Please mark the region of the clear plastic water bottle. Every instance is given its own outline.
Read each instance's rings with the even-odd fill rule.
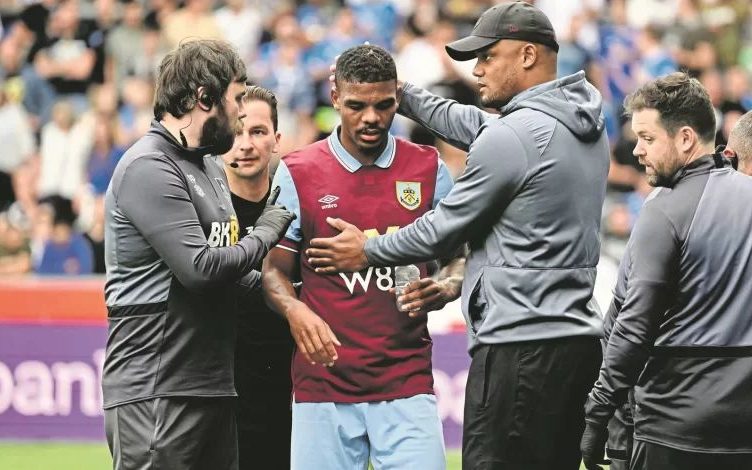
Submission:
[[[420,279],[420,270],[415,264],[404,266],[396,266],[394,269],[396,304],[399,311],[403,311],[402,306],[399,301],[399,296],[401,296],[406,286],[412,282]]]

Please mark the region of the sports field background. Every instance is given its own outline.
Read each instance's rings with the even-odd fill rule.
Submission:
[[[0,470],[106,470],[111,468],[111,460],[106,445],[90,443],[68,443],[62,442],[40,443],[33,442],[25,443],[0,441]],[[447,470],[461,470],[461,465],[460,451],[456,450],[447,451]]]
[[[111,468],[111,460],[106,445],[90,443],[65,443],[61,442],[47,443],[36,443],[4,442],[0,441],[0,470],[106,470]],[[460,470],[460,451],[449,451],[447,458],[447,470]]]

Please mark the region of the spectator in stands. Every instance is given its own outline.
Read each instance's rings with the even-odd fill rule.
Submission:
[[[144,19],[144,25],[153,29],[160,30],[163,28],[168,17],[172,15],[178,8],[178,0],[149,0],[149,9]]]
[[[347,7],[351,8],[359,33],[363,35],[373,43],[391,50],[393,47],[393,39],[397,30],[398,22],[397,12],[393,0],[347,0],[344,2]]]
[[[48,23],[50,15],[50,11],[48,5],[44,2],[34,2],[23,8],[19,15],[18,21],[12,25],[11,31],[7,37],[15,37],[18,41],[18,45],[25,54],[24,61],[25,64],[33,64],[36,55],[39,50],[45,46],[49,39],[48,32]]]
[[[339,3],[332,0],[309,0],[298,7],[295,14],[301,28],[309,42],[314,43],[320,41],[326,34],[332,19],[335,18],[339,9]]]
[[[0,213],[0,276],[15,274],[23,274],[31,271],[31,258],[29,240],[26,234],[26,230],[21,224],[20,209],[16,207]]]
[[[106,41],[107,63],[107,75],[115,84],[118,90],[122,89],[125,78],[136,73],[139,60],[143,56],[145,47],[144,42],[145,31],[143,23],[143,7],[140,0],[128,0],[122,3],[122,21],[110,31]]]
[[[674,24],[670,29],[671,40],[675,45],[675,54],[679,68],[687,71],[693,76],[697,77],[706,69],[717,66],[717,55],[713,44],[714,38],[704,21],[699,7],[701,3],[697,0],[679,0]]]
[[[87,99],[86,95],[88,87],[92,82],[92,74],[97,59],[95,49],[96,45],[86,29],[81,27],[78,0],[61,0],[52,14],[49,27],[52,35],[35,57],[34,65],[38,74],[48,80],[53,87],[58,96],[68,99],[71,103],[76,114],[81,114],[87,107]]]
[[[4,210],[12,203],[18,199],[24,199],[19,195],[27,189],[19,186],[18,174],[24,164],[30,160],[35,153],[36,147],[34,138],[28,117],[23,109],[19,104],[8,101],[3,81],[0,81],[0,128],[0,141],[4,147],[0,157],[0,210]]]
[[[627,21],[625,7],[625,0],[614,0],[609,7],[610,14],[604,22],[599,25],[599,37],[600,47],[598,60],[602,64],[603,76],[602,93],[618,109],[626,95],[634,88],[636,69],[639,64],[639,56],[635,48],[636,30]]]
[[[752,109],[752,90],[750,87],[750,74],[752,70],[747,70],[740,66],[729,67],[725,72],[725,99],[720,108],[725,112],[728,108],[733,108],[739,110],[744,113]]]
[[[305,68],[318,90],[317,98],[319,102],[329,104],[329,88],[328,84],[329,66],[343,50],[361,44],[369,38],[359,27],[354,12],[349,8],[341,8],[337,14],[323,39],[309,48],[305,55]]]
[[[183,7],[167,15],[164,20],[164,24],[162,28],[164,38],[169,49],[177,47],[180,42],[187,38],[220,39],[224,37],[217,24],[215,17],[212,12],[212,4],[211,0],[187,0]]]
[[[116,125],[112,120],[103,118],[97,120],[94,124],[92,151],[89,156],[86,171],[87,180],[91,187],[95,195],[100,196],[104,195],[117,164],[125,150],[116,144]]]
[[[144,27],[143,42],[143,49],[133,64],[132,75],[152,82],[157,73],[159,63],[160,63],[167,51],[165,43],[162,39],[161,31],[156,23],[145,23]]]
[[[274,92],[279,101],[279,131],[287,138],[281,143],[280,154],[284,154],[311,142],[317,134],[311,118],[316,105],[316,99],[314,85],[306,71],[304,59],[305,51],[305,42],[296,19],[293,15],[286,14],[279,17],[274,25],[274,39],[261,47],[259,51],[260,56],[258,61],[251,69],[258,84]]]
[[[40,198],[55,195],[71,200],[85,180],[85,173],[86,163],[91,147],[91,135],[88,129],[76,118],[72,106],[66,101],[60,101],[53,107],[52,118],[51,122],[44,126],[41,133],[40,154],[40,168],[37,193]]]
[[[87,185],[80,190],[72,202],[73,208],[77,216],[76,220],[75,227],[80,230],[89,243],[93,251],[94,257],[94,263],[93,272],[97,274],[105,274],[106,270],[104,258],[104,222],[105,216],[103,195],[94,194],[92,185]]]
[[[250,64],[255,58],[257,49],[263,30],[263,19],[257,5],[246,0],[229,0],[213,14],[218,28],[222,31],[224,38],[234,46],[246,64]]]
[[[600,70],[594,70],[597,68],[596,51],[580,40],[580,31],[587,26],[592,26],[587,22],[587,16],[583,14],[580,14],[571,16],[571,23],[568,29],[569,34],[560,37],[560,49],[557,59],[558,78],[570,75],[584,69],[591,80],[596,79],[593,84],[600,85],[602,80],[600,76]]]
[[[636,72],[636,77],[637,83],[642,84],[659,77],[677,71],[677,65],[666,48],[661,43],[662,35],[657,26],[651,25],[646,26],[638,33],[636,43],[641,59]]]
[[[129,77],[125,79],[121,95],[122,104],[118,110],[117,117],[118,128],[116,135],[116,140],[117,144],[123,147],[127,147],[147,132],[153,115],[152,109],[153,95],[153,86],[151,82],[141,77]]]
[[[93,252],[91,247],[83,235],[74,229],[75,215],[70,201],[59,197],[55,196],[42,200],[42,204],[50,204],[53,214],[52,225],[49,237],[44,243],[40,260],[34,267],[34,272],[38,274],[51,275],[77,275],[92,274],[94,265]]]
[[[50,119],[50,112],[55,100],[55,91],[47,81],[38,75],[34,67],[25,61],[30,44],[24,44],[17,34],[12,32],[0,41],[0,80],[4,80],[3,87],[7,101],[22,104],[29,116],[29,122],[33,129],[37,130]],[[23,28],[23,22],[19,21],[10,26],[13,32]]]

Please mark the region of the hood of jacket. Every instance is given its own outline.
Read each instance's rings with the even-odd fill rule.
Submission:
[[[522,108],[535,109],[551,116],[564,125],[582,141],[590,142],[598,139],[602,133],[605,123],[602,111],[602,97],[599,91],[585,79],[585,73],[581,71],[566,77],[537,85],[526,90],[517,95],[506,105],[499,110],[503,116]]]

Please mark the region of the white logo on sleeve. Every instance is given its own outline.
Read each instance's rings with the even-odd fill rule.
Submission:
[[[318,202],[322,203],[321,209],[325,209],[336,208],[338,204],[334,203],[340,198],[337,196],[327,194],[318,200]]]
[[[187,174],[186,177],[191,184],[193,184],[195,192],[201,197],[204,198],[205,194],[204,190],[197,184],[196,179],[192,174]]]

